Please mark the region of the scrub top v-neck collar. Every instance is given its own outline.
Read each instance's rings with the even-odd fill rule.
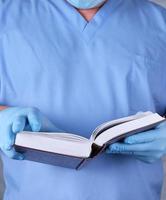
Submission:
[[[78,32],[82,35],[83,39],[87,42],[91,42],[90,41],[99,28],[113,12],[115,10],[122,0],[107,0],[104,5],[100,8],[94,16],[89,22],[72,6],[65,0],[59,0],[57,3],[61,10],[62,9],[64,13],[62,14],[65,16],[65,20],[71,25],[72,25],[72,28],[76,28]]]

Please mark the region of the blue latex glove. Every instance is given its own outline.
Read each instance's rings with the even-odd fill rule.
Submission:
[[[8,157],[21,160],[23,159],[23,155],[15,151],[15,150],[13,146],[15,139],[16,133],[17,133],[24,130],[28,131],[36,131],[34,132],[42,131],[46,131],[51,132],[55,131],[62,132],[36,108],[15,107],[11,107],[4,110],[0,111],[0,148]]]
[[[153,129],[146,131],[140,133],[126,138],[125,139],[123,143],[115,143],[109,146],[106,150],[107,153],[118,154],[131,155],[138,159],[147,163],[152,163],[157,160],[161,158],[162,156],[166,154],[166,122],[163,122],[157,126]]]

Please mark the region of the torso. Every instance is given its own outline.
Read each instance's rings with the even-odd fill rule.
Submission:
[[[0,33],[0,64],[1,80],[0,100],[2,105],[15,106],[36,106],[44,113],[61,129],[65,131],[79,134],[88,137],[96,126],[105,121],[133,114],[139,111],[153,111],[163,114],[166,108],[166,98],[164,94],[166,83],[165,75],[166,69],[165,47],[166,43],[165,35],[166,31],[166,11],[160,7],[156,6],[149,2],[142,0],[109,0],[97,13],[89,23],[73,8],[64,1],[49,1],[11,0],[9,4],[2,3],[3,18],[0,17],[0,24],[3,28]],[[162,166],[161,161],[149,165],[127,156],[112,156],[104,154],[89,163],[86,167],[79,171],[26,161],[22,162],[11,160],[2,155],[7,188],[4,200],[23,200],[35,199],[36,194],[40,200],[50,199],[59,200],[94,200],[124,200],[155,200],[159,199],[162,180]],[[4,23],[5,9],[8,9],[7,15]]]

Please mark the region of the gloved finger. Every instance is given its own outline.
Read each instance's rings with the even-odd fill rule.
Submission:
[[[32,110],[33,111],[29,112],[27,117],[28,119],[29,124],[33,132],[34,131],[35,132],[36,130],[36,132],[40,131],[41,127],[41,122],[42,124],[41,119],[41,114],[40,116],[39,112],[36,112]]]
[[[139,133],[138,134],[127,137],[124,139],[124,143],[129,144],[134,144],[145,143],[152,142],[156,140],[160,137],[160,134],[158,134],[158,130],[154,129],[153,129],[151,130],[150,130]]]
[[[111,145],[107,148],[106,153],[125,154],[136,154],[136,152],[143,152],[150,151],[150,147],[154,145],[151,144],[150,146],[149,143],[139,144],[131,144],[119,143],[115,143]]]
[[[109,149],[105,151],[108,153],[117,154],[128,155],[132,156],[132,155],[136,157],[138,156],[142,156],[146,158],[151,157],[153,154],[154,156],[155,157],[159,157],[157,152],[149,151],[144,151],[146,152],[142,151],[124,151],[118,152],[120,151],[114,151],[110,152]]]
[[[20,116],[16,117],[16,118],[13,123],[12,125],[12,129],[13,133],[17,133],[23,131],[26,123],[26,117],[24,116]]]
[[[163,122],[156,126],[156,129],[165,128],[166,128],[166,121]]]
[[[1,141],[1,144],[3,142],[3,144],[2,145],[5,150],[10,150],[12,148],[14,141],[15,135],[12,131],[12,127],[10,124],[9,127],[8,125],[4,131],[3,141]]]
[[[3,153],[7,156],[12,159],[21,160],[25,159],[24,158],[24,156],[20,153],[16,152],[14,148],[13,148],[10,150],[6,150],[6,149],[2,147],[1,150],[2,148]]]
[[[157,159],[153,157],[139,156],[135,156],[136,159],[146,163],[150,164],[158,160],[159,159]]]

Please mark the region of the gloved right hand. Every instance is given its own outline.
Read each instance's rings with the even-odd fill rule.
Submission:
[[[23,130],[30,131],[38,132],[39,131],[55,131],[62,132],[36,108],[16,107],[11,107],[0,111],[0,148],[3,152],[6,155],[11,158],[15,159],[20,160],[24,159],[23,155],[15,151],[14,147],[13,146],[15,139],[17,133],[23,131]]]

